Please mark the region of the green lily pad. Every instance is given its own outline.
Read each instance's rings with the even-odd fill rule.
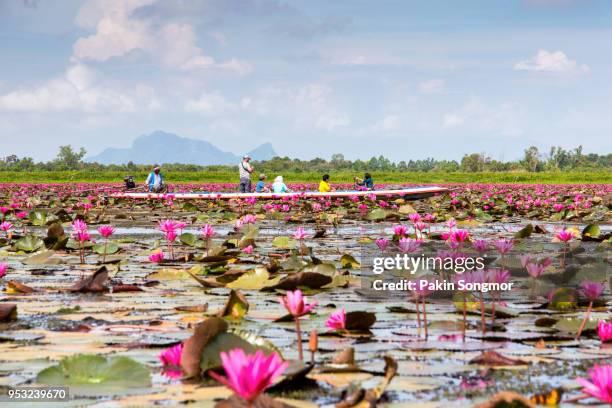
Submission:
[[[99,244],[95,244],[92,249],[96,253],[102,255],[108,255],[113,254],[119,251],[119,247],[116,243],[112,242],[108,242],[108,243],[105,247],[104,243]]]
[[[285,236],[279,236],[274,238],[272,242],[272,246],[273,246],[280,249],[292,249],[296,247],[297,243],[297,242],[289,237]]]
[[[40,238],[36,236],[32,235],[28,235],[21,238],[14,244],[16,248],[25,252],[32,252],[36,251],[44,246],[44,241]]]
[[[124,356],[118,356],[106,358],[98,355],[84,354],[65,357],[59,364],[45,369],[39,372],[36,379],[37,383],[54,386],[71,386],[71,391],[83,395],[111,394],[125,389],[151,387],[151,375],[149,369],[144,365]]]

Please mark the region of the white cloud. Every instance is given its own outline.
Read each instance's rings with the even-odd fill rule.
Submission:
[[[78,64],[69,66],[63,76],[49,80],[37,87],[18,89],[0,96],[0,110],[26,112],[41,112],[78,111],[91,113],[100,112],[133,112],[141,110],[149,110],[161,107],[161,103],[157,98],[153,90],[147,86],[138,85],[130,89],[123,89],[119,90],[102,84],[98,81],[96,73],[84,65]]]
[[[154,58],[165,68],[192,70],[216,68],[243,74],[250,72],[252,68],[248,63],[235,59],[219,62],[213,58],[205,55],[203,51],[197,44],[197,37],[193,27],[189,24],[171,22],[155,23],[144,17],[134,15],[139,8],[155,3],[159,0],[89,0],[83,5],[75,21],[82,27],[95,30],[94,34],[78,39],[73,46],[74,56],[78,59],[87,59],[104,62],[114,57],[121,57],[134,51],[140,51]]]
[[[521,108],[518,104],[511,102],[506,102],[496,107],[488,105],[484,103],[475,97],[471,97],[465,104],[456,110],[443,115],[442,122],[442,127],[448,130],[459,129],[490,133],[492,137],[495,133],[506,136],[518,136],[524,133],[520,125],[523,112]]]
[[[590,69],[586,64],[578,65],[576,61],[569,59],[565,53],[561,51],[551,52],[544,50],[539,50],[537,54],[534,58],[517,62],[514,66],[514,70],[521,70],[541,72],[588,72]]]
[[[224,96],[218,92],[213,92],[209,93],[203,93],[198,99],[186,101],[185,108],[186,112],[199,113],[214,116],[218,116],[232,112],[233,112],[241,108],[241,104],[230,102]]]
[[[401,124],[400,119],[397,115],[387,115],[379,122],[375,124],[371,129],[375,132],[393,132],[399,130]]]
[[[439,79],[435,78],[435,79],[428,80],[420,83],[418,87],[420,92],[424,94],[430,94],[443,93],[445,86],[445,82],[443,79]]]
[[[320,129],[330,132],[335,130],[341,127],[345,127],[350,125],[350,118],[345,115],[323,115],[318,117],[315,123],[315,126]]]

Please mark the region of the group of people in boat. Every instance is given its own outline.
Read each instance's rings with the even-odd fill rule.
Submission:
[[[238,189],[240,193],[249,193],[253,192],[251,180],[251,176],[254,171],[254,167],[250,163],[251,157],[245,154],[239,166],[239,184]],[[274,182],[270,185],[266,185],[266,174],[260,174],[254,190],[257,193],[286,193],[291,192],[285,183],[282,174],[275,177]],[[163,174],[161,172],[160,166],[155,165],[153,169],[149,174],[145,182],[145,186],[148,192],[161,193],[168,191],[165,183]],[[363,179],[356,177],[354,179],[354,185],[356,189],[360,187],[369,190],[374,190],[374,183],[371,174],[366,172]],[[323,193],[335,191],[335,188],[330,184],[330,174],[324,174],[319,183],[318,191]],[[126,176],[124,180],[126,189],[131,189],[136,188],[136,184],[132,176]]]

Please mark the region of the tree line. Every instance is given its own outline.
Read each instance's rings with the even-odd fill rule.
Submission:
[[[584,154],[582,146],[568,150],[554,145],[547,153],[541,153],[535,145],[525,149],[523,159],[511,161],[501,161],[492,159],[484,153],[465,154],[460,161],[452,160],[438,160],[431,158],[394,162],[383,156],[373,157],[368,160],[347,160],[342,153],[333,154],[330,160],[319,158],[308,160],[292,159],[288,157],[275,157],[269,160],[255,163],[257,171],[274,173],[287,172],[332,172],[336,171],[359,172],[367,171],[404,172],[497,172],[520,171],[536,172],[545,171],[579,171],[610,170],[612,166],[612,153],[604,154]],[[55,159],[45,162],[36,162],[30,157],[19,157],[13,154],[0,159],[0,171],[56,171],[71,170],[140,172],[149,170],[153,163],[141,164],[129,163],[120,165],[92,163],[83,161],[87,151],[83,148],[76,150],[69,145],[61,146]],[[200,171],[219,172],[237,170],[237,166],[227,165],[214,165],[206,166],[176,163],[163,163],[165,171],[196,172]]]

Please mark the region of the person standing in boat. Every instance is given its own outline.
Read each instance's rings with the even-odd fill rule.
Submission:
[[[361,179],[357,177],[354,178],[355,182],[355,189],[359,186],[365,187],[368,190],[374,190],[374,183],[372,177],[370,173],[366,172],[363,179]]]
[[[249,155],[245,155],[239,166],[239,179],[240,177],[239,192],[242,193],[251,193],[251,174],[254,170],[250,163],[250,159],[251,159]]]
[[[152,171],[148,176],[146,180],[146,185],[149,192],[159,193],[164,191],[165,187],[164,178],[159,166],[156,164]]]

